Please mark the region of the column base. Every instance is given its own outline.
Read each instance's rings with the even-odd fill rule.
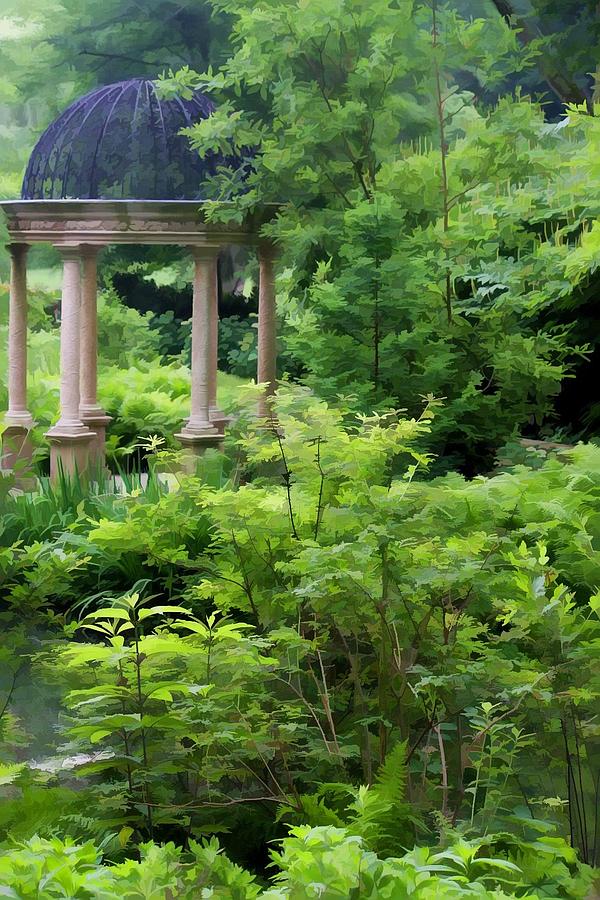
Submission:
[[[81,420],[86,427],[95,435],[90,445],[90,460],[91,466],[100,470],[105,468],[105,453],[106,431],[108,426],[112,420],[100,407],[96,410],[86,410],[84,409],[80,411]]]
[[[24,486],[30,487],[35,478],[32,459],[34,450],[30,434],[32,428],[10,422],[6,422],[2,435],[2,451],[0,459],[0,471],[6,474],[11,473],[15,475],[18,481],[22,481]]]
[[[209,424],[203,428],[197,429],[189,424],[189,419],[184,420],[184,424],[182,430],[182,434],[212,434],[211,427],[216,430],[217,434],[222,436],[228,424],[233,420],[233,416],[226,415],[223,411],[216,407],[211,407],[209,411]]]
[[[9,409],[4,416],[4,422],[5,426],[10,427],[14,426],[23,428],[29,431],[33,426],[34,422],[33,417],[29,411],[18,411],[14,412]]]
[[[232,417],[227,415],[218,407],[211,407],[209,410],[209,418],[210,422],[217,430],[220,435],[224,434],[226,428],[232,420]]]
[[[87,475],[90,467],[92,445],[96,438],[96,434],[82,425],[80,430],[76,428],[63,428],[55,426],[45,434],[50,443],[50,476],[53,481],[58,479],[62,474],[70,477]]]
[[[192,431],[184,427],[181,432],[173,436],[186,448],[192,449],[197,453],[202,453],[207,448],[219,446],[222,442],[223,435],[218,432],[216,428],[211,426],[205,430]]]
[[[196,474],[198,470],[198,464],[200,459],[208,449],[221,449],[222,446],[223,436],[213,429],[208,433],[203,434],[188,432],[185,429],[180,433],[173,436],[182,444],[183,451],[182,470],[188,474]]]

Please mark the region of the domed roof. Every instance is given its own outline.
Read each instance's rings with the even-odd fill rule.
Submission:
[[[31,155],[24,178],[21,195],[23,199],[114,199],[191,200],[202,199],[201,182],[215,171],[220,158],[215,154],[202,158],[190,148],[187,137],[178,134],[181,129],[209,116],[214,111],[214,104],[206,95],[196,91],[191,99],[160,100],[153,80],[137,78],[101,87],[76,100],[42,134]]]

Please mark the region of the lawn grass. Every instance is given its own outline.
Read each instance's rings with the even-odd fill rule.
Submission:
[[[232,374],[219,371],[217,375],[217,397],[219,405],[226,410],[230,410],[235,404],[240,388],[248,383],[248,379],[244,379]]]
[[[62,269],[59,267],[54,267],[34,268],[28,268],[27,277],[28,286],[33,290],[56,291],[60,291],[62,286]]]

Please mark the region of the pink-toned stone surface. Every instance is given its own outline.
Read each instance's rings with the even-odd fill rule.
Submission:
[[[98,247],[82,246],[82,273],[80,323],[80,400],[79,409],[81,421],[96,435],[90,444],[90,462],[95,469],[103,469],[105,461],[105,447],[106,431],[111,419],[97,401],[97,366],[98,352],[97,329],[97,261]]]
[[[260,418],[272,417],[270,400],[276,389],[276,333],[277,329],[276,316],[275,269],[276,251],[272,244],[262,243],[259,247],[259,299],[258,322],[258,352],[257,381],[261,384],[266,384],[266,389],[259,401],[258,414]]]
[[[0,471],[13,471],[24,478],[29,476],[34,449],[31,440],[31,431],[33,420],[27,406],[27,314],[28,310],[26,265],[28,244],[12,244],[8,247],[11,258],[11,268],[9,302],[8,345],[8,409],[4,419],[5,428],[2,433],[2,448],[0,456]]]
[[[52,480],[58,479],[62,473],[68,477],[76,476],[85,476],[90,469],[91,447],[96,435],[88,429],[80,434],[59,434],[56,430],[47,433],[50,443],[50,476]]]
[[[214,331],[214,318],[216,314],[217,272],[217,261],[218,251],[207,248],[193,250],[195,267],[194,271],[191,346],[191,392],[190,415],[181,432],[175,436],[185,445],[196,443],[208,446],[220,436],[210,421],[210,404],[212,379],[216,379],[216,373],[211,373],[213,358],[211,347]]]
[[[61,377],[60,384],[60,408],[59,421],[46,433],[51,445],[51,477],[56,478],[61,468],[66,474],[83,473],[87,470],[90,456],[90,447],[96,436],[81,420],[80,411],[80,340],[81,308],[81,272],[82,250],[80,245],[60,247],[63,260],[63,275],[61,313],[60,356]]]
[[[8,409],[5,419],[7,424],[20,425],[27,428],[32,426],[32,418],[27,406],[27,320],[28,306],[27,295],[26,262],[28,248],[27,244],[11,244],[9,248],[11,261],[8,338]]]

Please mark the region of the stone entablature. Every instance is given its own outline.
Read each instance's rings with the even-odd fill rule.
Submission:
[[[66,200],[32,200],[28,201],[2,201],[0,206],[6,214],[10,239],[16,242],[86,243],[101,246],[114,243],[141,244],[171,244],[219,247],[228,244],[254,244],[257,240],[261,225],[275,215],[277,208],[275,204],[266,205],[242,223],[217,223],[208,220],[207,211],[217,205],[209,201]]]

